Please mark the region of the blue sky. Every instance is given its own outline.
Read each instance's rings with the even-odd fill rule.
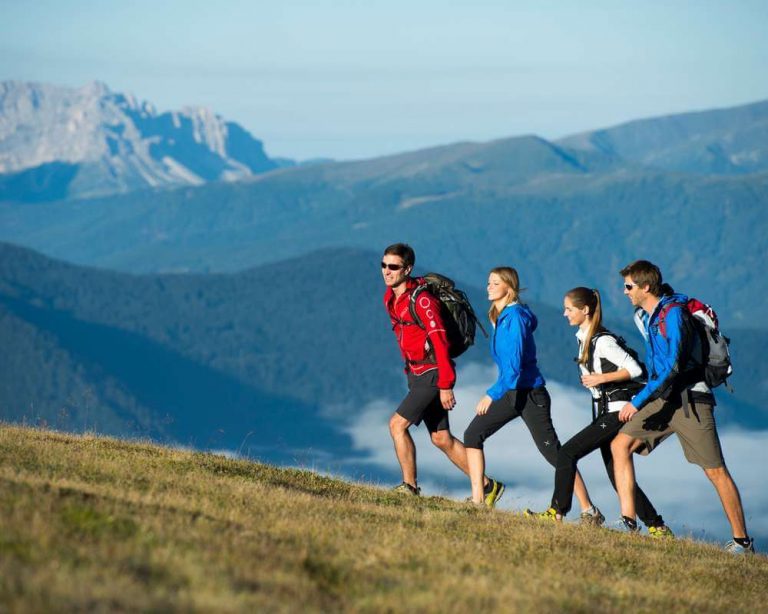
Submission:
[[[75,86],[94,80],[104,81],[115,91],[129,92],[163,110],[202,104],[241,124],[264,141],[269,154],[304,159],[313,157],[360,158],[464,140],[482,140],[532,133],[549,138],[647,116],[740,104],[768,98],[768,3],[763,1],[591,2],[541,1],[537,2],[413,0],[239,2],[70,0],[66,1],[0,0],[0,79],[35,80]]]

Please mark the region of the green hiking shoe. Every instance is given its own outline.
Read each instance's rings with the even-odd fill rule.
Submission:
[[[495,479],[489,478],[489,484],[484,489],[484,502],[487,507],[494,508],[496,504],[501,498],[505,490],[505,485]]]
[[[586,526],[592,526],[599,527],[603,525],[605,521],[605,517],[596,506],[593,505],[591,509],[585,511],[580,514],[580,524]]]
[[[392,491],[397,493],[404,494],[412,496],[420,496],[420,488],[411,485],[403,481],[401,484],[393,488]]]
[[[673,539],[675,538],[674,534],[670,528],[665,525],[655,526],[648,526],[648,533],[650,537],[658,539]]]
[[[541,520],[558,522],[562,522],[562,517],[558,519],[558,513],[554,508],[550,507],[546,511],[542,512],[536,512],[529,509],[524,509],[523,516],[526,517],[533,518]]]

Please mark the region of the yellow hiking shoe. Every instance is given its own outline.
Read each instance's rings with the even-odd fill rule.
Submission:
[[[661,525],[656,527],[652,526],[648,527],[648,533],[650,537],[660,539],[674,539],[675,537],[673,532],[665,525]]]
[[[494,508],[496,504],[501,498],[505,490],[505,485],[495,479],[489,478],[489,484],[484,489],[484,502],[487,507]]]

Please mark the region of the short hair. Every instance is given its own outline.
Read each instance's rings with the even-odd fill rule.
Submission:
[[[403,243],[396,243],[387,247],[384,251],[384,255],[394,255],[402,258],[405,267],[413,267],[415,263],[415,253],[413,249],[410,245]]]
[[[663,289],[662,290],[663,283],[661,271],[658,266],[646,260],[637,260],[626,266],[619,272],[622,277],[630,277],[634,283],[641,287],[648,286],[651,294],[658,297],[662,295]]]

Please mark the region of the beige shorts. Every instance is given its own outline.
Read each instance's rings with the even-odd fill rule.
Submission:
[[[714,409],[711,404],[695,403],[691,406],[659,399],[650,403],[633,416],[631,420],[623,426],[620,432],[643,442],[643,446],[636,451],[640,454],[647,455],[665,439],[673,433],[677,434],[686,458],[690,463],[698,465],[705,469],[718,468],[725,466],[713,413]]]

